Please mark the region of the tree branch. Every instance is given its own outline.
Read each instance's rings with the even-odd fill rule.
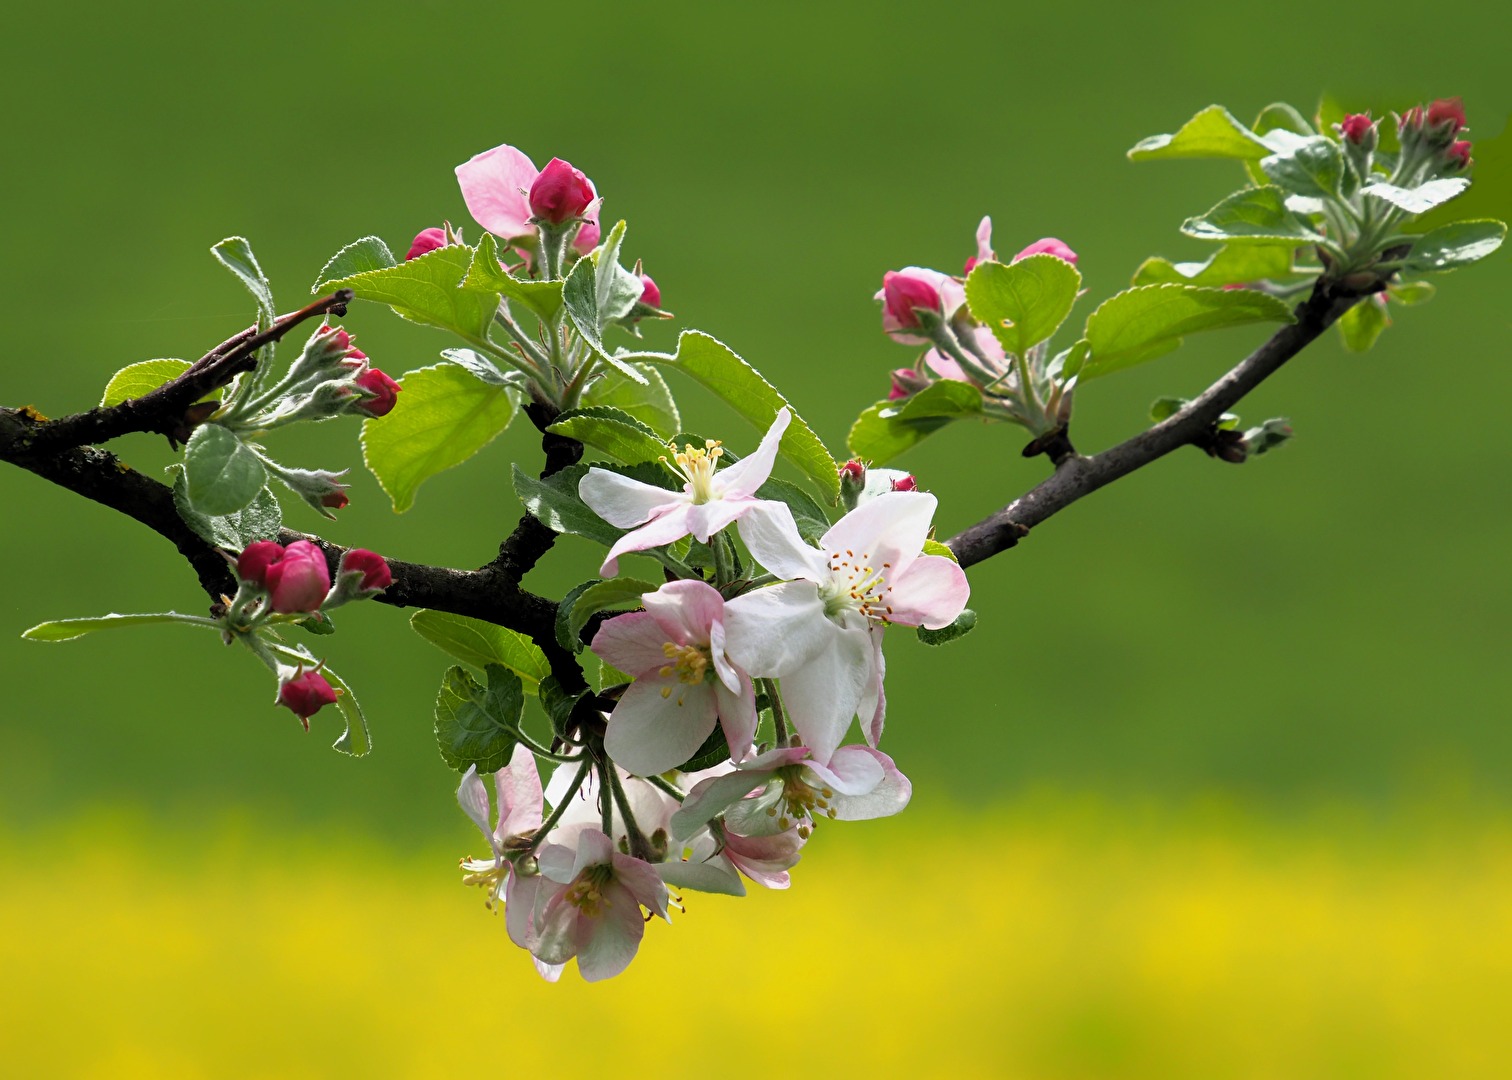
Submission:
[[[1200,443],[1222,415],[1320,335],[1365,294],[1343,290],[1321,281],[1312,294],[1296,308],[1297,321],[1278,330],[1267,342],[1171,417],[1130,439],[1090,458],[1072,453],[1058,459],[1054,474],[1008,505],[945,542],[965,568],[1015,546],[1030,530],[1077,500],[1183,446]]]

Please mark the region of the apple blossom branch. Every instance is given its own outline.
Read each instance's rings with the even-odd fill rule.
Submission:
[[[998,511],[945,541],[965,568],[1015,546],[1033,528],[1082,497],[1186,445],[1202,446],[1223,414],[1330,327],[1349,308],[1379,287],[1363,292],[1344,290],[1335,283],[1321,282],[1296,309],[1296,322],[1282,327],[1271,338],[1192,401],[1164,421],[1091,458],[1074,453],[1066,441],[1064,453],[1053,455],[1057,467],[1051,476]]]

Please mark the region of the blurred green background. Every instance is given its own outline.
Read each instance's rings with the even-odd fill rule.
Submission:
[[[346,8],[279,2],[224,8],[156,1],[90,10],[42,4],[13,12],[0,47],[7,157],[0,309],[7,335],[0,400],[55,415],[92,406],[113,370],[149,356],[195,357],[249,321],[248,300],[205,250],[224,235],[249,236],[286,310],[301,305],[323,261],[350,239],[376,232],[401,252],[417,230],[448,217],[475,238],[451,168],[500,141],[574,162],[592,177],[679,320],[649,335],[669,346],[678,327],[707,329],[766,372],[839,454],[850,421],[913,354],[882,336],[873,295],[885,270],[912,264],[958,269],[982,213],[993,215],[999,252],[1054,234],[1079,251],[1092,305],[1123,286],[1144,256],[1206,257],[1176,226],[1238,186],[1231,163],[1127,163],[1124,149],[1218,101],[1245,119],[1275,99],[1310,109],[1322,91],[1378,113],[1438,95],[1464,95],[1479,169],[1465,212],[1512,217],[1511,90],[1504,58],[1512,17],[1489,6],[1445,16],[1396,0],[1355,7],[1294,4],[614,6],[372,2]],[[1346,355],[1331,334],[1243,404],[1245,420],[1288,415],[1299,437],[1280,453],[1237,469],[1187,451],[1087,499],[971,574],[979,630],[939,652],[899,634],[889,647],[889,750],[914,780],[916,820],[942,833],[1000,811],[1016,836],[1041,819],[1024,806],[1095,804],[1183,825],[1241,819],[1305,835],[1322,821],[1351,820],[1389,849],[1419,820],[1500,828],[1512,810],[1512,726],[1507,725],[1508,491],[1512,259],[1445,276],[1431,306],[1403,312],[1371,354]],[[362,697],[375,733],[371,759],[348,761],[272,706],[273,685],[259,664],[192,633],[152,629],[51,646],[20,642],[20,631],[46,618],[205,606],[193,577],[170,546],[133,523],[8,466],[0,472],[0,554],[9,570],[0,613],[0,821],[18,844],[108,811],[154,851],[187,824],[239,819],[270,839],[364,836],[396,859],[473,844],[430,736],[430,708],[445,661],[393,609],[350,610],[324,651]],[[521,511],[506,482],[510,460],[533,460],[532,430],[521,423],[467,465],[426,484],[412,512],[397,517],[359,459],[354,422],[276,436],[290,464],[353,468],[352,504],[331,526],[290,504],[286,523],[408,560],[480,565]],[[1021,460],[1015,430],[954,426],[901,459],[941,501],[940,534],[952,534],[1038,481],[1045,462]],[[1158,363],[1091,386],[1077,401],[1077,443],[1090,452],[1137,431],[1153,397],[1197,392],[1264,336],[1261,330],[1208,335]],[[346,320],[376,364],[395,374],[432,363],[449,339],[361,303]],[[690,425],[748,445],[757,437],[691,384],[679,393]],[[565,542],[531,584],[556,593],[592,570],[588,546]],[[112,447],[149,475],[172,460],[160,441],[134,435]],[[828,855],[905,836],[891,823],[828,838]],[[1067,1073],[1120,1068],[1117,1052]],[[474,932],[470,905],[452,935]]]

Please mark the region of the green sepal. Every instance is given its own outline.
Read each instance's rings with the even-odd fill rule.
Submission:
[[[423,608],[410,617],[410,626],[420,636],[454,658],[483,670],[493,663],[505,666],[519,675],[526,693],[535,693],[540,682],[549,675],[549,665],[543,652],[527,636],[482,620]]]
[[[195,512],[212,517],[231,515],[249,506],[266,485],[267,472],[257,453],[238,436],[222,425],[212,422],[202,424],[194,430],[185,448],[183,466],[186,479],[185,496]]]
[[[1137,287],[1112,296],[1088,317],[1085,339],[1090,349],[1089,358],[1080,366],[1079,379],[1084,382],[1155,359],[1178,348],[1189,333],[1261,322],[1294,323],[1295,319],[1286,304],[1274,297],[1252,290],[1225,290],[1166,284]]]
[[[496,241],[492,235],[485,233],[479,242],[461,286],[466,291],[502,295],[505,299],[523,306],[549,327],[554,327],[561,313],[563,285],[562,281],[521,280],[507,273],[500,264]]]
[[[434,729],[438,750],[448,766],[461,773],[475,766],[479,774],[493,773],[506,766],[518,740],[513,732],[518,729],[524,707],[524,693],[520,678],[511,669],[492,663],[485,670],[486,688],[465,668],[455,665],[446,671],[436,700]]]
[[[935,646],[943,645],[962,637],[969,633],[976,626],[977,618],[975,611],[966,607],[950,625],[939,629],[928,629],[920,625],[916,631],[918,639],[926,645]]]
[[[361,439],[364,461],[391,500],[396,513],[412,508],[417,491],[422,482],[471,458],[507,428],[515,414],[518,391],[511,385],[491,384],[457,363],[445,363],[405,373],[398,381],[401,389],[393,409],[386,416],[369,418],[363,421]]]

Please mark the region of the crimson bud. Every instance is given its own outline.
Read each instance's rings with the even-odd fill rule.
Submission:
[[[374,417],[381,417],[391,412],[396,403],[397,394],[403,389],[398,383],[385,373],[376,368],[370,367],[354,380],[357,386],[374,395],[355,404],[355,408]]]
[[[541,172],[529,190],[528,200],[532,215],[549,225],[559,225],[582,215],[595,198],[593,188],[583,173],[559,158],[553,158]]]
[[[273,610],[279,613],[304,613],[317,611],[331,586],[329,570],[323,552],[314,544],[307,541],[296,541],[285,549],[282,558],[268,566],[266,573],[266,587],[270,593]]]
[[[274,541],[255,541],[244,548],[237,560],[237,575],[240,580],[248,582],[262,588],[267,588],[267,572],[270,565],[284,557],[285,549]]]
[[[333,704],[337,701],[336,691],[318,670],[301,671],[280,684],[277,703],[291,710],[299,718],[305,729],[309,728],[308,719],[326,705]]]

